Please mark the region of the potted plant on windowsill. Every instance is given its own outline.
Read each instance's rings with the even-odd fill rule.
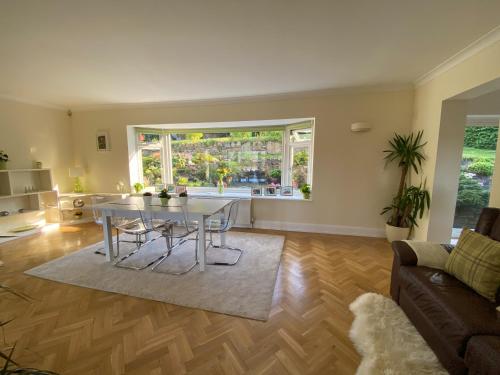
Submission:
[[[179,194],[179,201],[182,205],[186,205],[187,204],[188,196],[187,191],[184,191]]]
[[[7,162],[9,161],[9,157],[8,156],[4,151],[0,150],[0,170],[6,170],[7,168]]]
[[[147,192],[143,193],[143,199],[145,208],[146,206],[150,206],[152,202],[152,197],[153,197],[151,192]]]
[[[161,201],[161,205],[163,206],[167,206],[168,204],[168,202],[171,197],[171,195],[169,195],[166,189],[163,189],[158,195]]]
[[[311,191],[310,185],[306,184],[304,184],[300,189],[303,195],[303,198],[307,200],[310,199]]]
[[[389,141],[390,149],[384,150],[386,163],[396,161],[401,169],[401,173],[398,191],[391,204],[383,209],[381,214],[390,213],[390,217],[386,223],[386,235],[389,242],[400,240],[407,239],[415,226],[418,226],[417,219],[422,217],[426,209],[429,209],[430,203],[430,195],[425,186],[425,182],[417,186],[408,185],[409,174],[412,170],[417,174],[420,172],[422,163],[425,159],[423,152],[423,148],[427,142],[422,142],[423,131],[419,131],[416,135],[412,133],[407,136],[403,136],[396,134],[393,139]]]
[[[142,183],[138,182],[136,182],[133,186],[134,190],[136,194],[140,193],[144,188],[144,185]]]
[[[232,172],[230,168],[224,162],[220,162],[218,167],[216,171],[216,172],[218,179],[218,183],[217,185],[218,189],[218,193],[221,194],[224,192],[224,183],[223,179],[227,176]]]

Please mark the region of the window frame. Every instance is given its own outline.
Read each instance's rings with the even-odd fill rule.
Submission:
[[[173,184],[173,174],[171,142],[171,134],[184,133],[232,132],[272,130],[277,128],[271,126],[253,127],[230,127],[222,129],[208,129],[204,128],[192,129],[150,129],[137,126],[134,130],[135,136],[135,149],[137,160],[138,178],[139,182],[144,183],[142,154],[143,150],[158,150],[158,146],[144,145],[140,145],[139,136],[142,133],[160,135],[161,175],[164,184]],[[312,119],[307,122],[303,121],[299,123],[284,126],[279,129],[283,131],[282,144],[281,177],[281,186],[292,186],[292,174],[293,162],[291,159],[292,147],[308,148],[309,155],[307,169],[307,183],[312,187],[313,175],[314,141],[315,137],[315,121]],[[311,128],[311,140],[296,142],[289,142],[292,130]],[[198,189],[206,190],[211,188],[203,187]],[[236,187],[234,189],[245,189]],[[197,189],[195,186],[191,189]],[[214,191],[218,188],[214,187]]]

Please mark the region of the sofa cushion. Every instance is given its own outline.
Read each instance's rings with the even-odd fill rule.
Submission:
[[[495,304],[482,297],[457,279],[442,271],[426,267],[404,266],[399,271],[402,286],[408,296],[433,326],[434,330],[441,332],[453,351],[458,355],[463,357],[468,339],[474,335],[500,335],[500,312],[496,311]],[[417,329],[419,324],[415,323]]]
[[[465,362],[469,370],[469,375],[494,375],[500,373],[500,336],[473,336],[468,343],[465,358]]]
[[[494,302],[500,285],[500,242],[499,242],[480,234],[464,228],[456,246],[448,258],[445,265],[445,270],[472,288],[478,293]]]

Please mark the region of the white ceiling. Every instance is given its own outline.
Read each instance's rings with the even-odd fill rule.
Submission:
[[[0,96],[45,103],[73,109],[105,104],[177,101],[261,95],[353,86],[406,84],[410,83],[500,24],[500,1],[496,0],[260,0],[42,0],[1,0],[0,5]]]

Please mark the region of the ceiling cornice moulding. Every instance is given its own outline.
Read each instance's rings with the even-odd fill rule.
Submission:
[[[276,101],[290,99],[311,98],[316,97],[381,92],[389,92],[409,90],[413,90],[413,84],[408,83],[404,84],[378,85],[353,87],[334,88],[294,92],[234,97],[206,99],[200,99],[156,102],[130,103],[117,103],[77,106],[70,108],[74,112],[80,112],[106,110],[134,108],[174,107],[191,106],[226,105],[236,103],[245,103],[266,101]]]
[[[427,73],[418,78],[415,82],[415,86],[420,86],[430,81],[449,70],[462,62],[478,53],[482,50],[500,41],[500,25],[489,32],[463,49],[440,64]]]

